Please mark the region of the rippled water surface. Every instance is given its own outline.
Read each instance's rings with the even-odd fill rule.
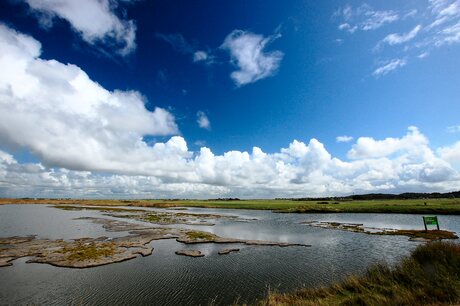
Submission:
[[[17,259],[11,267],[0,268],[0,304],[32,304],[57,305],[70,304],[83,305],[87,304],[110,305],[142,304],[159,305],[207,305],[212,302],[223,305],[233,303],[237,298],[241,302],[251,302],[264,296],[268,290],[291,291],[301,286],[318,286],[339,280],[351,273],[362,272],[370,264],[383,261],[392,263],[402,256],[406,255],[419,244],[410,241],[405,236],[376,236],[311,227],[298,222],[311,220],[361,223],[365,226],[410,229],[423,229],[422,215],[380,214],[283,214],[261,211],[189,208],[186,212],[231,215],[253,220],[244,222],[226,219],[215,219],[216,226],[203,226],[183,225],[179,226],[212,232],[220,236],[245,239],[252,239],[311,244],[310,248],[298,247],[237,246],[242,251],[223,256],[216,254],[219,250],[236,245],[207,244],[185,245],[172,240],[152,241],[154,251],[152,255],[114,264],[87,269],[58,268],[45,264],[26,264],[26,258]],[[99,225],[86,220],[73,220],[79,217],[97,217],[110,218],[97,211],[66,211],[43,205],[2,205],[0,209],[0,237],[36,235],[40,238],[71,239],[83,237],[122,236],[127,233],[107,232]],[[440,227],[460,233],[460,216],[439,216]],[[199,249],[207,256],[199,258],[193,258],[174,255],[176,249]]]

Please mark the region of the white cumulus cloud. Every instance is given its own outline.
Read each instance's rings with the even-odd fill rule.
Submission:
[[[249,32],[240,30],[235,30],[226,37],[221,47],[229,51],[232,61],[239,69],[231,73],[231,78],[233,79],[237,86],[240,86],[258,81],[259,80],[274,75],[278,69],[283,56],[282,51],[274,51],[266,52],[264,49],[268,44],[279,37],[281,36],[277,34],[267,37]]]
[[[202,111],[198,111],[197,114],[197,122],[199,127],[205,129],[211,129],[211,124],[209,119],[207,115]]]
[[[379,140],[367,137],[359,139],[349,152],[351,160],[347,161],[332,156],[320,141],[312,139],[307,143],[295,140],[286,147],[274,153],[266,153],[260,148],[254,147],[251,152],[241,151],[229,151],[219,155],[214,154],[209,148],[203,147],[197,152],[192,152],[187,149],[187,144],[183,138],[178,136],[172,137],[168,142],[155,144],[152,157],[145,156],[150,160],[139,162],[148,167],[154,158],[161,161],[156,168],[148,168],[149,174],[132,174],[128,172],[108,175],[100,175],[95,171],[75,171],[62,168],[50,168],[40,164],[20,164],[8,153],[0,151],[0,196],[63,196],[122,197],[175,198],[179,197],[198,198],[227,197],[262,198],[340,195],[355,193],[378,192],[404,192],[408,191],[421,192],[457,190],[460,182],[460,174],[449,161],[458,161],[460,148],[458,144],[448,148],[440,148],[436,154],[429,146],[428,139],[414,127],[410,127],[408,133],[404,137]]]
[[[114,11],[117,2],[106,0],[25,0],[28,4],[33,12],[35,12],[40,21],[43,26],[48,27],[52,26],[54,18],[60,18],[66,20],[77,33],[89,44],[102,44],[108,47],[109,49],[114,48],[120,55],[127,55],[136,49],[136,26],[134,21],[122,19],[117,16]]]
[[[174,116],[161,107],[149,112],[145,107],[145,100],[140,93],[133,91],[109,91],[94,81],[78,66],[40,57],[41,47],[39,41],[0,24],[0,119],[0,196],[69,197],[203,198],[226,197],[260,198],[320,196],[370,192],[443,191],[457,190],[460,183],[459,162],[460,144],[432,149],[427,138],[415,127],[410,127],[406,135],[378,140],[370,137],[359,137],[349,150],[347,160],[334,157],[318,139],[306,141],[294,140],[286,147],[269,154],[256,146],[249,151],[231,150],[218,155],[205,146],[196,152],[189,150],[186,140],[180,136],[173,136],[163,142],[158,141],[151,145],[144,141],[144,136],[175,135],[178,131]],[[26,150],[40,161],[35,163],[20,163],[11,153],[18,147]]]
[[[196,62],[205,61],[209,58],[208,53],[207,53],[203,51],[195,51],[193,55],[193,61]]]
[[[155,169],[149,168],[150,173],[144,175],[125,173],[100,175],[95,171],[75,171],[62,168],[50,168],[40,164],[20,164],[8,153],[0,151],[0,196],[43,196],[142,197],[154,198],[169,197],[207,198],[224,197],[264,198],[339,195],[372,192],[404,192],[408,191],[421,192],[457,190],[460,182],[460,173],[449,161],[458,161],[460,149],[458,143],[451,147],[438,149],[436,153],[429,146],[427,138],[414,127],[410,127],[408,133],[404,137],[379,140],[371,138],[360,138],[349,153],[352,159],[348,161],[333,157],[319,140],[312,139],[307,143],[295,140],[286,147],[274,153],[267,153],[255,146],[251,152],[241,151],[229,151],[219,155],[214,154],[209,148],[203,147],[197,152],[192,152],[187,149],[187,144],[183,138],[178,136],[173,137],[168,142],[154,144],[154,158],[162,161]],[[148,166],[153,161],[151,157],[144,165]]]
[[[46,165],[63,167],[71,169],[90,170],[143,171],[142,163],[156,153],[154,148],[149,148],[141,138],[145,135],[170,135],[178,132],[174,116],[163,108],[156,108],[152,113],[145,108],[145,98],[137,91],[109,91],[89,78],[87,74],[77,66],[40,58],[41,46],[37,40],[0,24],[0,100],[0,143],[4,145],[24,147],[38,156]]]
[[[443,159],[447,161],[453,165],[459,167],[460,169],[460,141],[458,142],[457,142],[453,145],[439,148],[438,152]]]
[[[397,152],[404,150],[408,150],[412,148],[420,148],[428,145],[428,139],[415,127],[409,127],[408,134],[401,138],[392,138],[390,137],[383,140],[375,140],[370,137],[362,137],[358,138],[356,143],[348,153],[348,157],[352,159],[365,158],[375,158],[388,156]]]

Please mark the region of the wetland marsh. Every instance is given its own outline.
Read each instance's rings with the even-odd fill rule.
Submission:
[[[282,214],[259,210],[203,208],[157,208],[124,206],[114,207],[56,207],[52,205],[0,205],[0,238],[33,236],[35,240],[49,240],[57,244],[58,255],[68,254],[72,260],[80,260],[87,256],[110,256],[115,250],[113,243],[131,252],[130,260],[83,269],[72,269],[52,266],[48,264],[26,263],[32,256],[11,260],[12,265],[0,268],[3,276],[0,281],[2,304],[66,304],[75,302],[108,305],[118,301],[123,304],[160,304],[164,305],[231,304],[237,300],[241,303],[252,303],[266,296],[268,291],[291,292],[303,286],[316,287],[342,280],[348,275],[363,272],[368,266],[378,262],[394,263],[417,247],[421,242],[409,241],[407,236],[371,235],[334,229],[309,226],[303,223],[312,221],[363,224],[366,228],[423,229],[422,215],[392,214]],[[442,229],[460,233],[460,215],[438,216]],[[86,243],[85,252],[78,253],[76,246]],[[197,258],[175,255],[178,253],[196,255]],[[131,248],[126,248],[126,243],[135,243]],[[154,232],[157,239],[150,240]],[[97,248],[97,243],[102,243],[102,248]]]

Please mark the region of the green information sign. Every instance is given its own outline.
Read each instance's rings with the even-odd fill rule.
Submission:
[[[425,230],[427,230],[427,226],[436,226],[439,231],[439,225],[438,221],[437,216],[424,216],[423,218],[424,222]]]

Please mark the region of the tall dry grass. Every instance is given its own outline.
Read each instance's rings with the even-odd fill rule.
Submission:
[[[432,242],[418,247],[412,254],[393,267],[385,264],[380,264],[370,267],[364,275],[349,277],[342,282],[326,287],[314,289],[310,288],[301,289],[293,293],[286,294],[272,293],[264,300],[258,302],[259,305],[357,305],[460,305],[460,244],[441,242]]]

